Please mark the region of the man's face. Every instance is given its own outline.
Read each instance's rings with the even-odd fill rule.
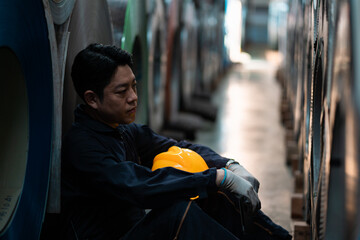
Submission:
[[[103,100],[97,104],[97,112],[99,117],[106,123],[112,126],[120,124],[129,124],[135,120],[137,104],[137,99],[136,80],[131,68],[127,65],[123,66],[118,66],[116,70],[115,74],[108,85],[104,89],[104,93]]]

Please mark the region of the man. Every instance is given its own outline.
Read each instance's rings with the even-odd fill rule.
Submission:
[[[77,93],[83,99],[85,104],[78,106],[75,112],[75,122],[63,140],[62,157],[62,214],[65,239],[236,239],[245,236],[243,216],[235,211],[237,208],[228,203],[242,201],[250,216],[263,216],[260,210],[260,202],[257,195],[258,181],[235,161],[220,156],[209,148],[184,141],[177,141],[158,135],[146,126],[133,123],[136,114],[137,100],[136,80],[132,70],[132,59],[130,54],[114,46],[106,46],[99,44],[91,44],[76,56],[72,69],[72,79]],[[153,160],[157,154],[167,151],[171,146],[192,149],[203,157],[210,169],[199,173],[191,173],[168,167],[151,171]],[[226,193],[223,198],[216,197],[219,190]],[[200,196],[196,202],[189,200],[195,196]],[[276,233],[279,228],[270,221]],[[153,209],[146,215],[145,209]],[[221,206],[215,211],[214,206]]]

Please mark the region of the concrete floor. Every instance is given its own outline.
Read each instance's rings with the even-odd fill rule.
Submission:
[[[223,78],[214,94],[213,101],[219,108],[218,117],[214,123],[207,123],[205,129],[197,132],[195,142],[207,145],[220,154],[237,160],[255,176],[260,182],[259,196],[262,204],[262,210],[275,222],[289,231],[291,222],[290,211],[290,200],[293,189],[293,182],[290,169],[286,165],[285,132],[280,119],[280,110],[281,89],[274,76],[280,59],[276,52],[256,50],[251,58],[241,64],[234,65]]]

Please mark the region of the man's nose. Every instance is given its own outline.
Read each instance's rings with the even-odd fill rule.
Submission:
[[[131,89],[129,94],[128,101],[129,102],[137,101],[138,100],[137,91],[133,89]]]

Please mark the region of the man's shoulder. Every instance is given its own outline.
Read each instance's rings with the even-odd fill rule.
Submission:
[[[96,140],[101,134],[88,128],[81,126],[75,123],[65,135],[63,139],[63,145],[69,144],[74,145],[78,145],[84,143],[88,143],[92,141],[92,140]]]
[[[83,158],[79,157],[83,154],[86,154],[90,152],[102,152],[106,151],[108,143],[111,141],[107,137],[95,132],[90,129],[83,128],[79,127],[75,127],[73,126],[67,133],[64,137],[62,143],[62,159],[66,161],[66,162],[71,161],[71,162],[78,161]]]

